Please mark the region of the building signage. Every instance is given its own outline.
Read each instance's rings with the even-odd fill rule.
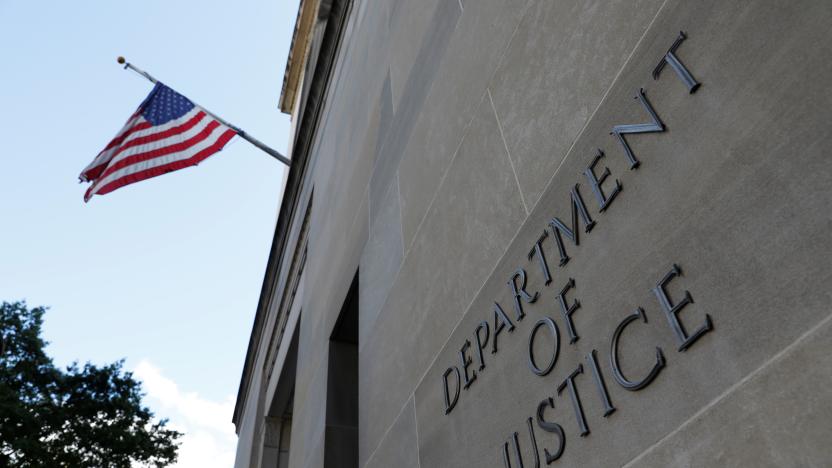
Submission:
[[[500,334],[515,331],[516,323],[524,319],[523,303],[535,303],[540,298],[540,291],[527,291],[527,272],[519,267],[509,278],[508,283],[513,299],[513,314],[508,314],[498,302],[494,303],[491,320],[483,320],[459,348],[458,361],[443,372],[441,385],[445,404],[445,414],[451,413],[461,397],[460,389],[467,389],[475,383],[477,376],[486,366],[485,353],[497,354]],[[569,398],[582,437],[590,433],[574,378],[585,373],[590,374],[606,418],[616,410],[608,392],[604,375],[598,363],[599,358],[608,358],[614,382],[629,391],[638,391],[650,385],[666,365],[665,351],[658,347],[641,357],[652,361],[652,368],[644,375],[625,375],[622,369],[618,341],[630,329],[648,321],[644,309],[638,307],[619,322],[609,339],[609,347],[604,350],[593,349],[585,357],[585,362],[579,363],[557,387],[557,397]],[[580,330],[576,329],[573,317],[581,308],[580,301],[574,297],[575,280],[570,278],[556,290],[556,299],[561,313],[559,319],[545,317],[533,324],[528,333],[527,361],[530,371],[537,376],[547,376],[557,365],[562,340],[573,346],[580,338]],[[569,224],[554,216],[548,223],[541,236],[530,248],[528,260],[535,263],[547,286],[553,282],[550,267],[540,247],[549,236],[555,241],[558,253],[558,265],[562,267],[571,261],[566,240],[578,246],[581,223],[586,234],[596,226],[588,210],[577,183],[569,191],[571,215]],[[652,292],[665,317],[677,344],[677,352],[685,352],[703,335],[713,330],[712,318],[707,315],[697,323],[683,319],[683,312],[693,301],[692,294],[686,289],[681,297],[670,297],[667,288],[671,282],[682,281],[683,268],[669,260],[666,275],[657,279]],[[539,402],[526,421],[529,445],[533,450],[533,466],[540,467],[539,443],[542,447],[545,464],[550,464],[559,459],[565,449],[566,435],[561,425],[547,418],[546,413],[556,405],[552,396]],[[635,97],[650,119],[645,123],[614,125],[610,133],[618,142],[631,169],[637,169],[641,163],[627,142],[627,135],[665,131],[665,126],[643,90],[639,89]],[[606,154],[599,149],[584,172],[600,212],[605,212],[622,192],[622,184],[618,179],[612,180],[609,168],[599,166]],[[701,86],[675,54],[686,37],[681,31],[679,36],[652,72],[653,80],[658,79],[666,65],[670,66],[691,95]],[[524,466],[518,432],[513,432],[500,446],[500,455],[506,468],[520,468]],[[547,334],[552,344],[546,356],[535,355],[535,342]],[[545,442],[536,438],[536,429],[553,436]]]

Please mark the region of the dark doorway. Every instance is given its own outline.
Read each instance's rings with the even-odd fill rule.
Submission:
[[[353,280],[330,338],[328,366],[324,468],[358,468],[358,273]]]
[[[275,394],[265,420],[265,435],[261,466],[266,467],[285,468],[289,466],[292,420],[298,352],[298,334],[296,329],[292,331],[292,338],[279,379]]]

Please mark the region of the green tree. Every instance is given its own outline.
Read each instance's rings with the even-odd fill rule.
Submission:
[[[137,465],[163,467],[176,461],[179,433],[166,428],[167,420],[153,421],[153,415],[141,402],[141,386],[130,373],[122,371],[123,361],[99,367],[88,363],[82,366],[73,363],[64,370],[56,367],[44,351],[46,343],[41,337],[41,330],[46,309],[42,307],[28,308],[25,302],[3,303],[0,307],[0,426],[0,466],[33,467],[129,467]]]

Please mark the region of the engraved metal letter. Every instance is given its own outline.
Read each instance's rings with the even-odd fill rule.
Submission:
[[[483,354],[483,350],[484,346],[488,343],[490,332],[489,325],[487,321],[482,321],[476,328],[474,332],[477,344],[477,351],[480,364],[479,369],[481,372],[485,367],[484,358]],[[480,332],[481,328],[485,330],[485,337],[483,338],[481,337]]]
[[[460,387],[461,379],[459,369],[455,366],[451,366],[443,373],[443,385],[445,404],[446,405],[445,414],[450,413],[457,403],[460,391]],[[456,380],[455,393],[453,398],[451,398],[448,386],[448,377],[451,373],[455,373]]]
[[[513,444],[514,457],[518,468],[524,468],[522,455],[520,451],[518,434],[515,430],[512,435],[512,439],[509,441]],[[534,434],[531,417],[528,417],[527,424],[529,431],[531,440],[531,444],[534,454],[535,463],[534,468],[540,468],[540,462],[535,435]],[[503,454],[504,466],[507,468],[511,468],[510,458],[508,452],[508,441],[503,446]]]
[[[608,391],[603,377],[598,364],[596,356],[597,352],[594,348],[586,357],[589,366],[592,371],[593,377],[605,410],[603,416],[606,417],[613,413],[616,409],[611,403]]]
[[[534,463],[535,468],[540,468],[540,459],[534,431],[532,422],[534,418],[530,417],[527,420],[527,425],[531,441],[532,448],[534,456],[535,464]]]
[[[594,157],[592,162],[585,171],[585,176],[587,177],[599,204],[599,209],[601,212],[605,211],[611,202],[622,189],[622,185],[618,179],[615,180],[615,187],[608,197],[603,192],[602,185],[606,178],[611,175],[609,168],[605,167],[603,172],[600,177],[596,175],[594,170],[596,165],[605,154],[599,148],[597,153]]]
[[[647,323],[647,319],[643,309],[639,306],[634,313],[626,317],[617,327],[612,338],[610,350],[610,364],[616,381],[624,388],[631,391],[636,391],[648,386],[666,364],[661,348],[656,347],[656,362],[647,376],[639,381],[632,381],[626,378],[621,371],[618,354],[618,344],[621,334],[630,323],[640,318],[645,323]]]
[[[626,156],[630,164],[630,168],[634,169],[638,167],[640,163],[635,157],[628,143],[624,137],[624,134],[633,134],[659,132],[665,132],[665,126],[647,99],[643,89],[639,89],[636,99],[640,102],[651,118],[652,122],[640,124],[635,124],[617,125],[613,127],[611,134],[616,136],[623,148]]]
[[[550,397],[539,403],[537,410],[537,422],[539,427],[546,432],[556,434],[558,438],[557,449],[553,455],[544,446],[544,454],[546,465],[550,464],[557,460],[561,457],[565,447],[565,435],[562,427],[558,423],[545,421],[544,412],[547,405],[554,409],[554,400]]]
[[[596,223],[591,218],[581,197],[576,184],[570,192],[571,208],[571,229],[566,226],[560,219],[556,217],[551,219],[549,223],[552,229],[560,255],[560,265],[563,266],[569,261],[569,257],[566,252],[562,237],[563,234],[572,241],[575,245],[579,245],[578,217],[582,219],[585,225],[585,232],[589,233]],[[601,181],[596,181],[599,185],[607,175],[602,175]],[[591,183],[594,178],[594,174],[590,181]]]
[[[543,251],[542,250],[541,245],[548,235],[548,231],[544,229],[542,234],[535,243],[534,246],[527,256],[529,260],[536,256],[545,280],[545,285],[549,285],[552,280],[549,268]]]
[[[574,325],[571,318],[572,314],[580,307],[580,303],[576,298],[572,304],[567,306],[565,295],[567,292],[575,286],[575,282],[573,278],[569,278],[569,280],[556,297],[560,306],[565,321],[568,334],[570,338],[570,344],[575,343],[579,338],[574,328]]]
[[[673,331],[680,343],[678,350],[684,351],[703,335],[713,329],[712,321],[708,314],[705,315],[705,323],[701,326],[691,335],[687,334],[683,325],[680,321],[678,315],[682,308],[694,302],[688,290],[685,291],[683,299],[676,304],[673,304],[664,287],[674,278],[681,275],[681,270],[678,265],[674,264],[671,269],[653,290],[664,312]]]
[[[653,79],[657,80],[665,64],[669,64],[688,89],[689,93],[692,94],[700,87],[701,83],[697,82],[691,74],[674,53],[686,38],[685,32],[680,31],[679,35],[663,58],[659,62],[652,72]]]
[[[494,330],[492,340],[492,354],[497,352],[497,339],[502,330],[507,327],[508,331],[512,332],[515,327],[512,321],[508,317],[499,304],[500,303],[494,302]]]
[[[467,390],[470,385],[476,380],[477,374],[475,370],[471,370],[470,376],[468,369],[473,362],[473,360],[468,353],[471,346],[471,341],[466,339],[465,342],[461,348],[459,353],[461,361],[463,379],[464,383],[463,388]]]
[[[519,446],[518,433],[515,431],[513,434],[513,442],[515,457],[519,468],[524,468],[522,457]]]
[[[580,363],[577,368],[556,388],[559,396],[565,388],[568,388],[575,415],[581,431],[579,436],[583,437],[589,434],[590,431],[587,425],[580,398],[574,384],[574,378],[579,374],[583,373],[583,367]]]
[[[554,368],[559,354],[560,342],[559,331],[555,321],[548,317],[544,317],[535,324],[530,332],[528,344],[528,364],[533,373],[539,376],[545,376]],[[552,356],[545,368],[541,369],[536,363],[534,356],[534,342],[538,329],[547,324],[554,341]]]
[[[519,268],[513,274],[507,284],[512,293],[517,320],[520,321],[524,318],[525,314],[520,301],[521,297],[526,303],[534,303],[539,296],[539,292],[535,292],[532,296],[525,290],[527,281],[525,269]],[[518,277],[521,281],[518,286],[517,282]]]

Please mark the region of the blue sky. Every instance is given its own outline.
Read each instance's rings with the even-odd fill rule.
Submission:
[[[213,466],[197,460],[197,452],[212,446],[216,466],[224,466],[234,442],[222,420],[229,422],[282,193],[283,165],[239,138],[199,166],[138,183],[83,203],[84,185],[77,184],[78,173],[114,135],[153,85],[114,62],[120,54],[183,94],[285,154],[290,120],[277,109],[284,69],[297,11],[297,1],[242,0],[234,2],[208,0],[121,2],[109,0],[73,2],[0,0],[0,138],[3,144],[0,159],[0,300],[26,299],[30,305],[50,305],[44,329],[50,353],[61,365],[77,360],[104,364],[121,358],[146,382],[148,404],[161,416],[169,417],[173,425],[189,432],[180,466]]]

